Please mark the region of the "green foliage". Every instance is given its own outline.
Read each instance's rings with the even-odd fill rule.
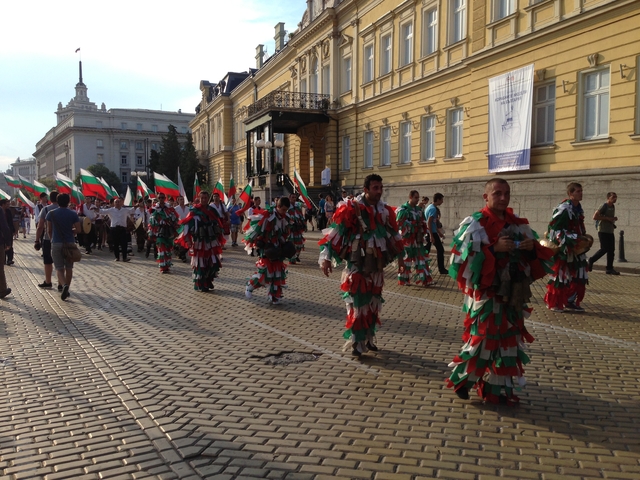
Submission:
[[[110,186],[114,188],[120,193],[122,193],[122,184],[120,179],[118,175],[110,170],[103,164],[94,164],[86,169],[96,177],[100,177],[104,179]],[[74,179],[74,183],[79,186],[81,185],[81,176],[79,172]]]
[[[180,165],[182,156],[182,147],[178,139],[178,134],[175,126],[169,125],[167,134],[162,136],[162,143],[159,155],[159,163],[157,172],[165,175],[173,181],[177,183],[177,167]]]
[[[180,173],[187,196],[192,197],[190,194],[197,173],[199,168],[199,165],[196,151],[191,133],[187,133],[187,140],[183,147],[180,162]]]
[[[153,149],[152,149],[150,153],[149,164],[149,168],[150,172],[157,172],[161,173],[159,169],[160,167],[160,156],[159,152]]]

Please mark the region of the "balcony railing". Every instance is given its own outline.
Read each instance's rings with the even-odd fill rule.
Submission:
[[[248,107],[248,116],[252,117],[258,114],[271,110],[302,110],[325,111],[329,109],[330,103],[330,95],[326,94],[318,94],[282,91],[274,91],[267,95]]]

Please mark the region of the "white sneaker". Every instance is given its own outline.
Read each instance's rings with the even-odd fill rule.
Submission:
[[[249,285],[247,285],[245,291],[245,297],[249,299],[253,298],[252,297],[252,292],[253,290],[251,286]]]

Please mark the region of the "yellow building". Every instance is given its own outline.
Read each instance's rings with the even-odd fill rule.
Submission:
[[[570,181],[582,182],[585,192],[583,204],[588,221],[609,190],[619,193],[618,228],[625,231],[627,259],[640,260],[640,205],[638,192],[640,140],[640,2],[633,0],[370,0],[309,0],[300,27],[286,39],[282,23],[275,28],[275,54],[264,60],[261,45],[257,49],[256,68],[243,74],[230,74],[217,85],[201,82],[202,101],[191,127],[202,162],[207,165],[212,179],[222,178],[226,185],[232,173],[238,184],[249,181],[266,196],[280,191],[274,173],[281,169],[291,176],[295,167],[309,187],[320,187],[323,169],[330,168],[331,189],[360,190],[365,176],[374,172],[384,177],[386,202],[396,205],[404,202],[410,188],[430,197],[438,190],[446,196],[441,208],[444,226],[452,230],[462,218],[482,206],[481,185],[495,174],[488,174],[489,132],[489,79],[531,65],[535,68],[531,113],[531,154],[528,169],[501,173],[512,185],[512,206],[542,233],[554,206],[565,198],[565,185]],[[269,141],[263,149],[261,139]]]

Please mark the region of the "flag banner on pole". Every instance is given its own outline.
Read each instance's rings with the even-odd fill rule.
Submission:
[[[76,205],[80,205],[85,200],[85,196],[81,192],[80,188],[75,185],[72,185],[72,189],[70,193],[69,194],[72,200],[75,200]]]
[[[7,193],[4,190],[0,189],[0,199],[2,199],[11,200],[11,196]]]
[[[118,196],[117,193],[115,195],[113,190],[109,185],[102,177],[98,177],[99,182],[102,184],[106,193],[106,199],[107,201]]]
[[[167,177],[159,173],[153,172],[156,194],[163,193],[168,197],[177,198],[180,194],[179,190],[178,185],[173,182]]]
[[[126,194],[124,200],[124,206],[132,206],[133,203],[132,194],[129,186],[127,186],[127,189]]]
[[[8,185],[11,187],[18,189],[22,187],[22,184],[19,178],[17,179],[13,177],[6,174],[4,174],[5,179]]]
[[[228,192],[228,198],[234,197],[236,193],[236,189],[235,182],[233,176],[233,174],[231,174],[230,179],[230,184]]]
[[[38,197],[41,193],[45,193],[49,196],[50,192],[48,188],[43,184],[35,180],[33,182],[34,189],[37,191],[37,195]]]
[[[239,202],[243,203],[243,204],[242,208],[236,213],[239,214],[244,213],[249,207],[251,202],[251,198],[252,188],[250,184],[247,184],[246,186],[240,194],[239,197]]]
[[[142,179],[138,175],[137,180],[137,195],[142,198],[148,197],[149,198],[155,198],[155,195],[149,188]]]
[[[20,175],[17,176],[22,184],[22,188],[23,188],[34,195],[39,194],[35,189],[33,184],[29,180],[25,178]]]
[[[25,192],[20,191],[19,194],[18,194],[22,201],[28,205],[33,211],[35,208],[35,204],[23,193]]]
[[[302,179],[295,168],[294,170],[294,182],[298,191],[300,195],[303,199],[306,205],[307,209],[311,209],[313,204],[313,203],[309,197],[306,187]]]
[[[74,185],[72,180],[64,175],[59,173],[54,173],[54,177],[56,181],[58,193],[65,193],[71,195]]]
[[[489,173],[525,170],[530,169],[531,127],[533,90],[534,76],[534,64],[526,66],[489,79]]]
[[[217,193],[220,197],[221,201],[226,204],[228,200],[228,199],[224,191],[224,187],[222,181],[221,177],[215,185],[212,194],[216,194]]]
[[[201,188],[198,176],[196,173],[194,180],[194,198],[199,196],[201,191]]]
[[[107,201],[107,191],[102,183],[92,174],[88,171],[80,168],[80,173],[82,181],[82,186],[81,193],[85,196],[90,196],[100,198],[98,199]]]
[[[187,197],[185,189],[180,175],[179,168],[178,166],[178,187],[180,194],[184,199],[185,203],[189,203],[188,197]]]

